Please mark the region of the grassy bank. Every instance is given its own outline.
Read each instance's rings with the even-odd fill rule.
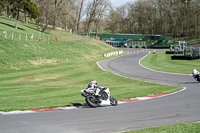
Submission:
[[[127,132],[125,133],[199,133],[200,131],[200,123],[190,123],[186,124],[179,124],[171,126],[161,127],[159,127],[147,129],[138,130]]]
[[[83,39],[83,37],[79,36],[75,36],[74,34],[67,32],[63,30],[52,30],[49,28],[45,28],[47,29],[43,32],[40,31],[42,31],[41,27],[36,25],[32,23],[27,23],[19,21],[18,28],[19,29],[15,29],[15,26],[16,20],[14,19],[3,17],[0,16],[0,38],[5,38],[5,35],[7,39],[18,40],[19,40],[20,37],[20,40],[30,40],[31,36],[33,35],[34,40],[48,42],[55,41],[55,37],[58,37],[59,42],[60,41],[64,40],[65,41],[70,41],[79,39]],[[6,32],[6,36],[5,34]]]
[[[102,71],[96,64],[96,61],[104,59],[102,56],[102,52],[108,52],[107,49],[112,50],[116,50],[109,46],[102,44],[96,41],[86,39],[79,42],[72,42],[68,44],[59,43],[53,44],[40,44],[32,42],[28,44],[25,42],[21,42],[2,40],[3,44],[1,49],[4,56],[0,57],[0,64],[1,68],[0,73],[0,99],[1,111],[22,110],[61,107],[86,103],[80,94],[80,90],[85,88],[90,81],[91,80],[96,79],[99,85],[110,87],[111,94],[119,100],[152,94],[169,93],[179,90],[181,87],[174,87],[142,82],[117,76],[111,73]]]
[[[145,66],[146,67],[156,70],[166,72],[176,73],[187,74],[191,74],[194,68],[198,69],[200,72],[200,60],[171,60],[171,56],[173,55],[165,54],[164,55],[164,51],[160,52],[156,53],[158,54],[150,54],[141,61],[141,64]]]
[[[179,90],[180,87],[167,86],[144,82],[120,77],[108,72],[105,72],[98,68],[96,64],[97,61],[106,59],[102,55],[109,52],[119,50],[108,45],[100,41],[84,38],[80,40],[71,40],[75,35],[62,31],[51,31],[52,36],[58,34],[69,39],[67,42],[57,41],[51,41],[47,43],[44,41],[35,41],[15,40],[0,38],[0,110],[1,111],[24,110],[35,109],[62,107],[73,105],[81,104],[85,103],[84,99],[80,94],[80,90],[85,88],[90,81],[94,79],[97,80],[99,85],[110,87],[111,94],[119,100],[122,99],[130,98],[152,94],[169,93]],[[14,25],[13,20],[5,19],[9,25],[4,24],[2,25],[4,29],[15,30],[11,25]],[[38,30],[34,31],[34,28],[24,28],[25,24],[21,22],[19,26],[25,30],[24,32],[30,33],[33,31],[39,33]],[[37,28],[37,26],[30,24],[34,27]]]

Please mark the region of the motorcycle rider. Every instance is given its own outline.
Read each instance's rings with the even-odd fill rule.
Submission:
[[[196,75],[194,76],[199,75],[199,71],[198,73],[197,69],[194,69],[193,71],[193,75]]]
[[[193,76],[195,80],[199,81],[200,83],[200,72],[195,69],[194,69],[192,73]]]
[[[100,96],[99,92],[101,91],[101,87],[98,87],[97,85],[97,81],[96,80],[92,80],[91,83],[89,83],[86,89],[86,91],[91,93],[95,93],[96,96]]]

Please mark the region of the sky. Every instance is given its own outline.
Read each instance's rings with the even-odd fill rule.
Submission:
[[[133,2],[137,0],[110,0],[110,1],[113,5],[114,7],[118,7],[122,5],[123,5],[128,2]]]
[[[118,7],[122,5],[123,5],[128,2],[133,2],[137,0],[110,0],[110,1],[114,7]],[[92,0],[86,0],[86,2],[90,1]]]

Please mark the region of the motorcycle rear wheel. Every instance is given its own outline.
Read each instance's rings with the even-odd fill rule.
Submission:
[[[86,102],[90,107],[94,108],[98,107],[100,103],[98,102],[95,96],[89,95],[90,96],[86,96],[85,101],[86,99]]]
[[[113,106],[117,106],[118,104],[117,100],[113,97],[111,95],[110,97],[110,104]]]
[[[200,82],[200,76],[196,77],[194,77],[195,80],[199,82]]]
[[[197,79],[197,81],[199,81],[200,83],[200,74]]]

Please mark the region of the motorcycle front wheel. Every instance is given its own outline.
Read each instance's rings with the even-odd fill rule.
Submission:
[[[96,97],[92,95],[86,96],[86,100],[85,98],[87,104],[91,107],[94,108],[98,107],[100,103],[98,101]]]
[[[117,100],[113,97],[111,95],[110,97],[110,104],[113,106],[117,106],[118,104]]]

